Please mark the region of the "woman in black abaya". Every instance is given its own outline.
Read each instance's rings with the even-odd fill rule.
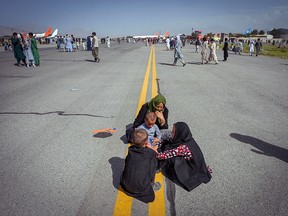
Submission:
[[[208,183],[212,177],[211,174],[212,170],[206,165],[204,157],[202,152],[200,148],[192,136],[192,134],[187,124],[183,122],[178,122],[173,125],[173,129],[171,133],[163,135],[163,142],[160,148],[161,150],[157,157],[160,160],[165,160],[169,163],[165,168],[164,174],[169,174],[174,173],[174,177],[182,187],[188,191],[192,190],[198,186],[203,183]]]

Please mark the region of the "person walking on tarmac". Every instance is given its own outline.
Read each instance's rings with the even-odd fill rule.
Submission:
[[[26,56],[24,54],[22,45],[19,38],[18,39],[18,35],[15,31],[12,38],[11,37],[11,41],[13,46],[14,56],[15,57],[17,61],[16,66],[23,66],[21,65],[20,65],[20,61],[23,61],[24,65],[28,67],[29,67],[29,63],[28,65],[26,61]]]
[[[99,58],[99,40],[97,36],[96,37],[96,32],[92,32],[92,46],[91,44],[92,50],[92,54],[94,58],[95,63],[96,62],[100,62],[101,58]]]
[[[202,58],[201,59],[201,63],[203,66],[204,62],[206,65],[208,62],[207,56],[209,47],[208,46],[208,42],[206,36],[205,38],[204,36],[203,41],[201,45],[202,49],[201,54]]]
[[[199,52],[199,48],[201,44],[199,38],[197,37],[195,44],[196,51],[194,52],[197,53]]]
[[[110,39],[108,35],[106,39],[107,47],[110,48]]]
[[[228,55],[228,40],[229,39],[225,38],[224,47],[223,48],[224,56],[224,60],[222,61],[227,61]]]
[[[208,59],[209,63],[210,61],[214,61],[216,65],[217,63],[218,65],[218,59],[216,53],[217,46],[214,39],[212,37],[211,39],[210,54]]]
[[[262,47],[262,41],[261,43],[260,39],[259,37],[255,44],[256,52],[256,56],[258,56],[260,51]]]
[[[186,64],[186,63],[183,58],[184,57],[181,51],[182,46],[183,48],[182,42],[180,38],[180,35],[177,35],[177,38],[174,51],[174,61],[172,65],[175,66],[177,62],[178,59],[183,65],[183,68]]]

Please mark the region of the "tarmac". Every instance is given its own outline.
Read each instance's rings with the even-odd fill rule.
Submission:
[[[150,48],[143,43],[118,43],[112,42],[109,50],[104,44],[100,44],[101,63],[95,63],[90,51],[78,51],[70,53],[59,52],[54,45],[46,45],[40,48],[40,66],[35,68],[17,67],[13,52],[4,51],[0,52],[0,149],[0,215],[30,215],[113,215],[120,177],[128,147],[125,137],[125,130],[134,120],[149,56]],[[170,66],[173,62],[173,51],[167,51],[164,44],[155,44],[158,91],[166,97],[169,111],[169,130],[175,122],[184,121],[189,125],[194,138],[202,149],[206,161],[213,170],[211,181],[188,192],[168,179],[164,179],[165,200],[164,205],[166,215],[237,215],[285,216],[288,211],[288,165],[288,60],[263,56],[237,55],[230,51],[227,63],[223,61],[223,50],[217,50],[219,64],[210,63],[206,65],[201,65],[201,53],[195,53],[195,46],[187,44],[183,49],[184,58],[187,63],[184,68],[179,61],[176,66]],[[149,215],[148,205],[134,199],[131,214],[136,216]],[[116,132],[108,136],[97,136],[91,130],[116,127]],[[148,86],[146,101],[151,99],[151,77]]]

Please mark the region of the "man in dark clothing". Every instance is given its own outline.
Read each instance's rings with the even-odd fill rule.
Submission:
[[[227,61],[228,55],[228,40],[229,39],[225,38],[224,47],[223,46],[224,56],[224,60],[222,61]]]
[[[196,49],[195,53],[196,53],[200,52],[198,51],[201,44],[199,38],[197,38],[195,43],[195,47]]]
[[[260,39],[259,37],[255,45],[256,51],[256,56],[258,56],[260,51],[262,47],[262,41],[261,43]]]
[[[11,37],[11,41],[13,46],[14,53],[14,57],[15,57],[17,61],[16,65],[18,66],[22,66],[20,64],[21,59],[22,61],[25,65],[26,66],[28,67],[29,66],[26,61],[26,56],[24,54],[22,45],[18,37],[18,35],[15,31],[12,38]]]
[[[134,144],[130,146],[128,150],[128,154],[125,160],[125,166],[120,180],[120,184],[123,189],[125,193],[137,199],[146,203],[154,201],[155,197],[154,190],[156,191],[155,186],[159,186],[159,182],[154,183],[155,174],[157,169],[158,164],[158,160],[156,159],[157,151],[152,149],[152,148],[148,143],[148,135],[145,129],[139,129],[134,132],[132,139]]]

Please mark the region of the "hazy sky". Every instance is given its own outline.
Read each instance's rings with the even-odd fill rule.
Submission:
[[[226,0],[222,1],[210,0],[203,1],[183,0],[167,1],[157,0],[146,0],[142,1],[134,0],[60,0],[28,0],[24,1],[16,0],[7,1],[1,2],[0,25],[12,27],[17,27],[28,32],[42,33],[50,26],[54,29],[59,28],[59,34],[73,34],[81,37],[89,35],[92,31],[96,31],[98,36],[108,36],[113,37],[118,36],[155,34],[154,33],[158,32],[163,35],[168,30],[172,36],[180,33],[191,34],[192,30],[203,30],[204,34],[209,32],[242,33],[249,28],[261,30],[269,30],[272,28],[288,28],[288,0],[246,0],[236,1]]]

